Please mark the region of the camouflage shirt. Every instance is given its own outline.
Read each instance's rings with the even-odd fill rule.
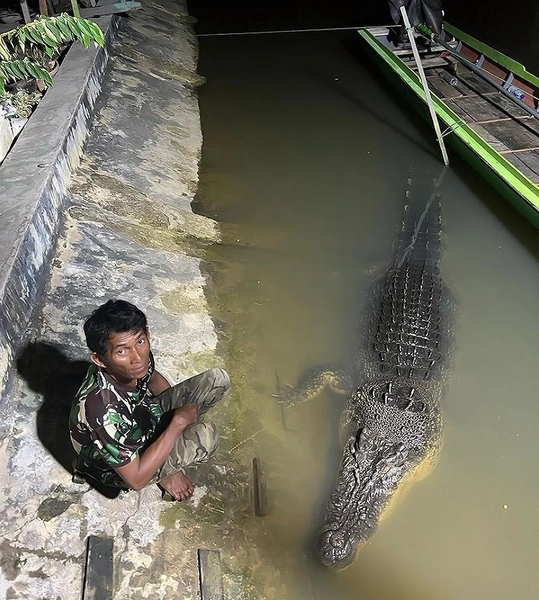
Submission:
[[[103,369],[93,364],[89,367],[86,377],[76,395],[71,409],[69,422],[71,441],[76,452],[89,467],[93,475],[102,483],[109,486],[128,488],[124,480],[115,472],[114,468],[126,465],[141,453],[152,441],[157,425],[163,414],[160,406],[153,398],[148,389],[148,382],[154,370],[154,360],[150,352],[150,366],[148,374],[142,379],[138,380],[136,387],[120,383],[114,379]]]

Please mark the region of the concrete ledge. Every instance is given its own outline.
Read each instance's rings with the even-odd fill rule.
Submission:
[[[106,47],[85,49],[79,44],[74,44],[65,57],[54,84],[40,103],[0,168],[0,294],[0,403],[4,396],[14,356],[24,338],[24,334],[40,295],[44,290],[65,204],[67,187],[72,173],[79,163],[96,100],[99,94],[109,55],[109,48],[120,22],[119,17],[110,17],[97,20],[105,35]]]

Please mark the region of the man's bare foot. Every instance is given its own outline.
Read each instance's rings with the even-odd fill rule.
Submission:
[[[180,471],[168,477],[159,482],[159,485],[175,499],[180,501],[185,500],[191,497],[194,491],[194,486],[188,477]]]

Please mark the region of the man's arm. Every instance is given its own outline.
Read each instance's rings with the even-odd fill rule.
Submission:
[[[188,426],[197,422],[199,417],[197,404],[189,403],[175,410],[174,414],[170,423],[163,433],[146,449],[142,455],[138,456],[128,464],[115,469],[117,472],[132,489],[139,490],[144,487],[163,464],[170,453],[179,436]]]
[[[155,397],[160,394],[167,389],[171,387],[169,382],[167,381],[165,377],[156,370],[154,370],[149,380],[148,384],[148,388]]]

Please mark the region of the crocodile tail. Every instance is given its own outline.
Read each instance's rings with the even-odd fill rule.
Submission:
[[[443,285],[438,266],[440,255],[441,233],[441,205],[439,195],[439,188],[443,179],[444,170],[429,193],[408,194],[409,201],[406,206],[402,226],[397,238],[393,264],[386,274],[381,295],[373,346],[379,371],[384,374],[393,376],[426,379],[430,379],[441,365],[440,345],[444,329],[441,316]]]
[[[399,269],[406,263],[411,266],[425,268],[433,271],[437,271],[440,256],[441,236],[441,204],[439,191],[448,167],[444,168],[432,187],[427,188],[417,184],[411,185],[406,195],[408,200],[405,206],[401,228],[397,237],[394,258],[394,268]]]

